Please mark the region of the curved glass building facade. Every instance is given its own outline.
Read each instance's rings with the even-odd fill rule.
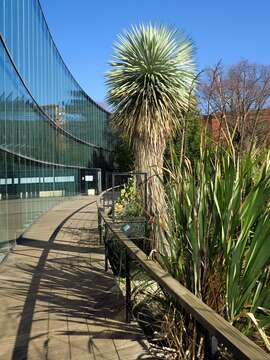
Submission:
[[[53,41],[38,0],[0,0],[0,252],[4,255],[14,241],[33,220],[52,205],[68,196],[97,191],[100,175],[98,168],[113,169],[113,141],[108,122],[110,114],[96,103],[83,91],[67,68]]]

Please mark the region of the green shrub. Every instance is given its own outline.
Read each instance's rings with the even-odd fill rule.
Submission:
[[[218,149],[214,152],[206,148],[201,147],[200,159],[192,167],[189,158],[184,158],[181,165],[179,157],[174,156],[168,169],[166,188],[169,215],[166,232],[166,236],[169,247],[164,248],[163,264],[171,274],[203,301],[224,317],[232,324],[270,351],[269,333],[270,329],[270,203],[270,151],[253,152],[246,154],[244,158],[235,159],[229,149],[224,150]]]
[[[135,217],[141,215],[142,211],[141,204],[140,195],[136,187],[136,181],[135,177],[131,177],[128,181],[128,182],[123,188],[120,192],[120,194],[119,198],[115,204],[115,215],[118,217]]]

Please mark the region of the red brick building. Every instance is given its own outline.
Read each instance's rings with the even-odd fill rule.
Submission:
[[[261,110],[259,114],[255,111],[251,111],[247,116],[245,120],[245,135],[250,137],[255,134],[258,143],[264,144],[268,147],[270,147],[270,107],[265,109]],[[204,116],[204,123],[208,128],[211,136],[215,141],[219,141],[224,138],[228,130],[224,120],[223,125],[221,119],[218,115],[211,115],[209,116]],[[230,129],[234,126],[235,122],[230,114],[226,114],[226,120]]]

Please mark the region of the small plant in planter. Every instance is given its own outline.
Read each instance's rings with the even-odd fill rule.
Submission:
[[[118,200],[115,204],[115,216],[118,218],[125,218],[141,216],[142,214],[142,210],[141,206],[140,195],[136,187],[136,179],[134,178],[130,178],[128,182],[120,192],[120,196]]]

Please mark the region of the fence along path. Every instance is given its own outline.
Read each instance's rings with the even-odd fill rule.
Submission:
[[[25,234],[15,249],[0,267],[0,360],[77,359],[83,360],[102,359],[107,360],[122,359],[151,359],[147,352],[142,334],[136,323],[126,324],[124,313],[124,301],[111,272],[104,272],[104,248],[98,244],[97,216],[96,197],[83,197],[78,199],[61,203],[39,219]]]
[[[225,345],[230,351],[236,360],[270,360],[270,356],[257,345],[215,312],[175,279],[156,262],[152,260],[131,241],[123,231],[123,226],[117,222],[115,223],[107,215],[107,208],[100,206],[99,210],[100,236],[103,237],[102,228],[109,230],[124,248],[126,252],[126,264],[133,260],[145,271],[148,276],[156,281],[175,301],[177,305],[189,314],[202,326],[208,343],[206,359],[219,359],[217,344],[219,343]],[[126,269],[126,308],[128,313],[129,307],[131,289],[130,273]]]

